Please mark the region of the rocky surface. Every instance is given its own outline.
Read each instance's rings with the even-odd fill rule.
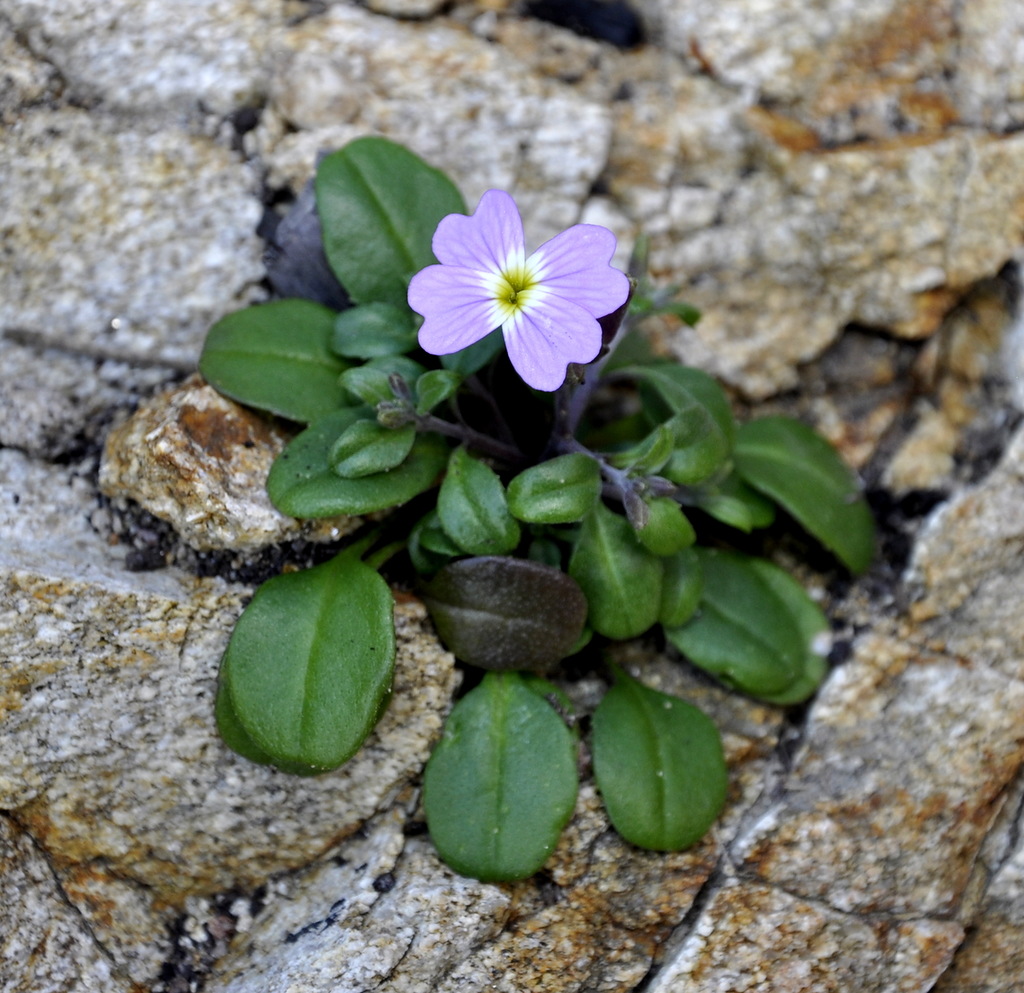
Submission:
[[[829,0],[824,4],[635,0],[648,41],[626,50],[523,15],[524,7],[504,0],[233,1],[228,4],[27,0],[0,6],[0,748],[1,984],[9,990],[101,991],[446,990],[651,991],[1003,991],[1020,986],[1024,929],[1024,672],[1021,667],[1023,434],[1019,433],[1024,325],[1013,325],[1024,227],[1024,16],[1015,0]],[[282,435],[194,382],[148,399],[192,367],[209,323],[265,294],[259,218],[300,191],[320,152],[370,131],[404,142],[452,174],[471,202],[487,187],[508,188],[521,202],[531,245],[582,217],[615,229],[623,262],[638,231],[648,234],[653,272],[705,311],[695,330],[663,320],[650,329],[657,346],[722,375],[740,396],[811,419],[865,475],[883,523],[879,563],[860,583],[803,572],[834,617],[833,672],[812,705],[787,714],[714,689],[647,642],[623,648],[620,660],[650,684],[699,702],[722,726],[732,775],[729,807],[712,833],[689,853],[640,853],[616,838],[586,777],[574,819],[542,875],[511,886],[457,878],[433,856],[418,807],[418,774],[450,704],[457,677],[413,600],[399,602],[399,684],[387,717],[357,759],[329,777],[299,781],[242,761],[219,744],[211,716],[217,660],[251,586],[240,560],[283,565],[295,540],[318,537],[268,508],[258,478]],[[565,684],[583,714],[601,687],[586,678]],[[98,492],[99,443],[109,436],[103,486]],[[196,578],[231,560],[228,578]]]

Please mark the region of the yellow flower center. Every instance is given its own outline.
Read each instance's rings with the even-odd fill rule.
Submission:
[[[527,307],[531,301],[540,296],[541,284],[535,267],[528,267],[525,262],[509,263],[500,273],[495,273],[490,288],[493,300],[495,301],[498,320],[502,325]]]

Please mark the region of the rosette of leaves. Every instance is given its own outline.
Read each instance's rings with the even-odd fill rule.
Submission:
[[[322,160],[314,187],[325,255],[352,306],[338,312],[322,300],[281,299],[227,315],[210,330],[199,368],[222,393],[298,427],[267,477],[268,494],[278,510],[299,518],[390,512],[378,529],[317,568],[270,579],[242,613],[222,662],[216,714],[224,741],[243,756],[297,775],[319,775],[347,761],[371,732],[389,699],[395,648],[391,591],[377,569],[400,543],[442,640],[462,662],[486,670],[478,684],[457,702],[424,775],[424,803],[432,836],[442,857],[458,871],[485,879],[516,879],[537,871],[552,851],[576,801],[578,736],[570,701],[554,680],[557,663],[588,645],[636,637],[659,625],[684,660],[737,691],[783,706],[807,700],[826,673],[821,645],[828,621],[798,583],[770,562],[721,547],[728,528],[745,535],[771,525],[779,508],[853,573],[866,569],[873,551],[873,524],[851,473],[823,439],[799,422],[775,416],[736,426],[726,394],[706,373],[650,357],[630,329],[637,319],[660,308],[694,322],[693,309],[639,287],[629,308],[602,320],[607,352],[553,396],[529,389],[512,373],[497,333],[440,360],[420,350],[405,291],[412,275],[433,262],[430,238],[442,217],[467,208],[451,181],[407,150],[381,138],[363,138]],[[590,721],[594,774],[613,826],[629,841],[652,850],[675,850],[698,842],[716,818],[726,795],[727,775],[718,730],[693,704],[655,691],[612,666],[610,687]],[[701,544],[710,522],[715,522],[715,548]]]

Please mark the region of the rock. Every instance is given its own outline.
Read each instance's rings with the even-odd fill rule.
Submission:
[[[670,960],[646,988],[651,993],[670,993],[683,989],[690,993],[816,993],[823,990],[856,990],[861,993],[926,991],[948,963],[964,933],[961,925],[943,920],[860,917],[843,914],[821,903],[802,900],[781,889],[731,879],[716,890]]]
[[[172,129],[125,129],[107,119],[78,109],[38,110],[12,125],[0,150],[0,242],[5,263],[0,269],[0,328],[17,330],[34,341],[95,356],[192,367],[210,323],[258,296],[260,245],[254,231],[261,211],[251,170],[211,141]]]
[[[249,589],[172,572],[126,574],[87,526],[88,501],[71,489],[59,510],[38,500],[40,490],[60,492],[67,475],[59,469],[42,472],[6,449],[0,509],[17,519],[26,544],[33,535],[48,534],[30,559],[14,534],[0,550],[0,630],[2,725],[0,752],[0,805],[35,839],[99,939],[136,977],[150,967],[156,927],[153,917],[181,907],[185,899],[235,887],[254,888],[273,872],[310,863],[386,805],[421,768],[440,729],[455,681],[451,657],[440,650],[427,626],[423,606],[406,598],[396,605],[398,652],[393,703],[360,754],[336,772],[312,779],[287,776],[235,756],[220,741],[212,719],[217,663]],[[117,906],[138,906],[139,911],[110,915],[112,895]],[[47,528],[49,513],[59,514],[60,525]],[[91,565],[84,569],[71,557],[75,551]]]
[[[8,14],[17,33],[26,38],[33,52],[59,70],[77,104],[102,104],[106,110],[148,117],[164,115],[177,118],[203,110],[224,114],[242,105],[258,105],[265,85],[264,50],[272,31],[286,20],[289,5],[271,0],[232,0],[214,5],[197,0],[183,0],[170,8],[158,0],[118,0],[98,5],[87,0],[28,0],[13,7]]]
[[[778,107],[815,130],[821,139],[833,144],[887,136],[900,126],[913,131],[937,130],[955,122],[1007,131],[1024,119],[1024,76],[1020,67],[1019,48],[1024,19],[1014,0],[985,0],[962,7],[951,0],[870,0],[831,0],[816,8],[794,5],[753,5],[743,0],[689,2],[685,0],[645,0],[640,8],[671,50],[728,86]]]
[[[804,899],[823,902],[845,913],[950,916],[958,907],[982,842],[1002,804],[1003,793],[1024,761],[1024,686],[975,661],[940,655],[920,648],[903,631],[898,640],[876,632],[859,640],[853,659],[833,674],[814,702],[799,757],[778,799],[749,819],[731,848],[739,868]]]
[[[169,521],[183,540],[197,550],[228,549],[247,551],[297,538],[333,542],[361,526],[360,518],[345,517],[301,522],[280,513],[271,504],[264,485],[272,463],[292,435],[257,414],[223,397],[196,375],[180,386],[158,395],[108,435],[100,471],[100,488],[109,496],[131,498],[154,515]]]
[[[69,457],[100,443],[115,409],[127,407],[172,377],[173,370],[161,366],[133,367],[121,362],[78,355],[55,349],[38,348],[5,340],[3,347],[4,378],[0,382],[0,445],[20,449],[35,457],[50,460]]]
[[[112,962],[83,919],[68,902],[49,865],[30,837],[5,817],[0,819],[0,920],[2,927],[1,949],[4,989],[10,993],[101,993],[130,993],[136,988]]]
[[[255,134],[255,145],[270,167],[270,183],[300,189],[313,171],[318,151],[330,151],[363,134],[378,133],[401,142],[452,177],[472,206],[487,188],[499,187],[514,194],[522,209],[531,245],[536,245],[578,220],[582,203],[605,162],[612,129],[607,109],[578,97],[565,86],[534,79],[513,57],[462,29],[437,23],[400,23],[347,6],[334,6],[322,17],[298,25],[275,44],[270,106]],[[433,82],[428,90],[421,83],[426,77]]]
[[[14,31],[6,21],[0,21],[0,65],[4,66],[0,77],[0,125],[11,125],[30,108],[57,100],[62,88],[59,75],[53,66],[34,57],[19,41]]]

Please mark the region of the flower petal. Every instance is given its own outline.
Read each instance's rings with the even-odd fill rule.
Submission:
[[[530,257],[528,264],[533,267],[544,284],[561,297],[573,301],[594,317],[601,317],[614,311],[626,301],[629,291],[629,280],[621,271],[608,265],[616,249],[616,236],[607,229],[598,225],[578,224],[551,238]]]
[[[488,190],[482,196],[473,215],[451,214],[442,219],[433,235],[432,248],[437,260],[443,264],[486,270],[493,273],[505,270],[510,264],[521,265],[525,258],[525,243],[521,218],[513,199],[509,194],[499,190]]]
[[[525,308],[503,326],[503,333],[509,358],[520,377],[529,385],[539,390],[553,391],[563,384],[566,374],[566,367],[570,362],[587,363],[596,358],[602,343],[601,327],[594,317],[571,301],[551,293],[536,305]]]
[[[408,300],[411,308],[426,318],[418,333],[420,346],[432,354],[448,354],[466,347],[487,335],[500,324],[495,303],[487,294],[483,275],[476,270],[451,265],[433,265],[422,270],[412,278],[408,292]]]

